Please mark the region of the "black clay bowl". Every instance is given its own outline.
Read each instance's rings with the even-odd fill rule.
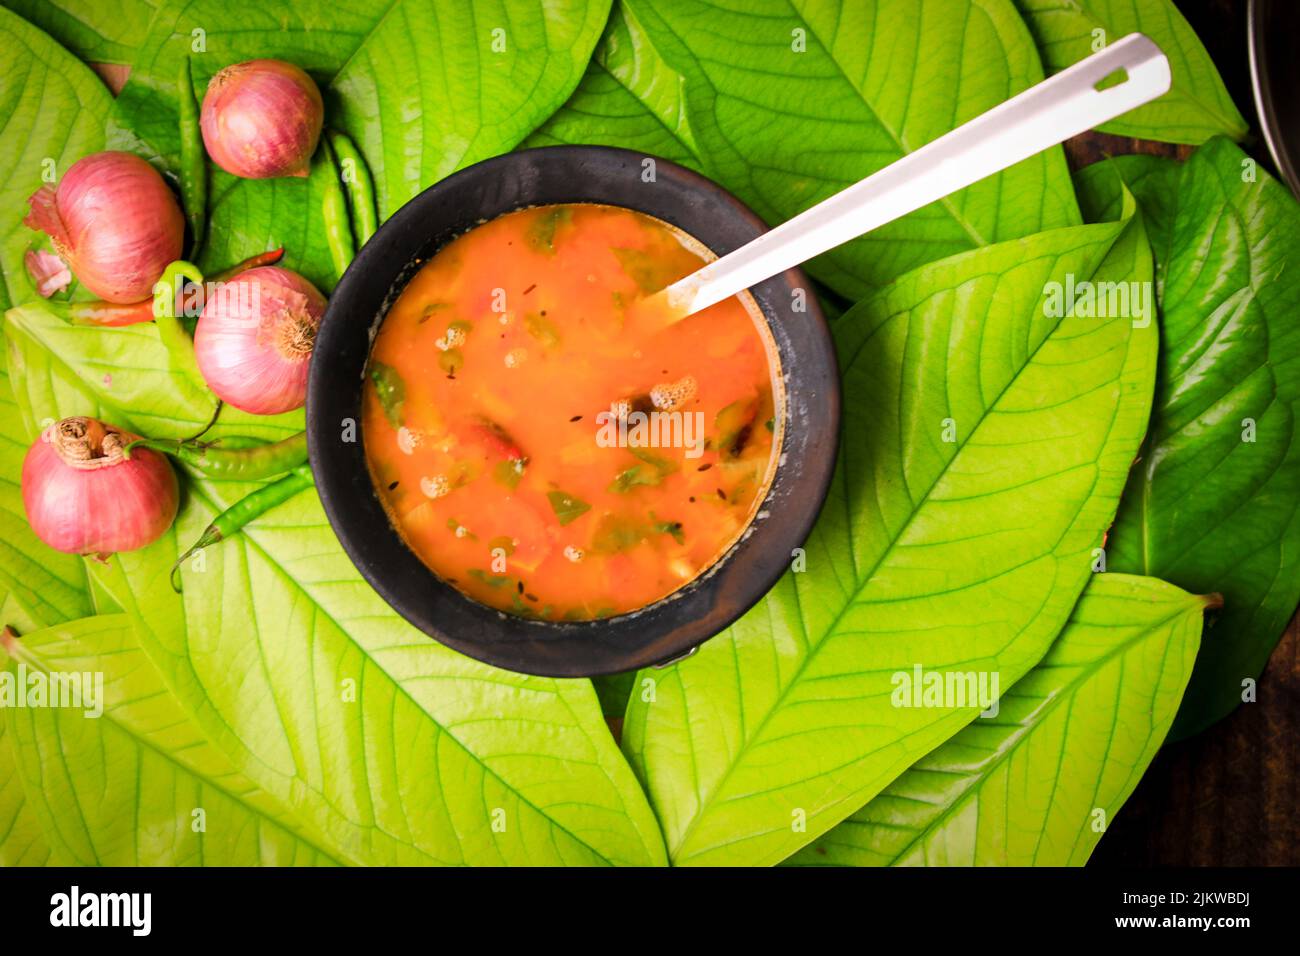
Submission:
[[[310,372],[306,412],[311,465],[326,513],[345,551],[378,593],[407,620],[440,642],[481,661],[525,673],[571,677],[619,672],[679,658],[733,622],[761,598],[790,564],[792,551],[803,543],[825,498],[835,461],[841,395],[830,333],[807,278],[797,269],[761,283],[750,291],[768,321],[779,356],[784,383],[782,443],[772,485],[748,530],[710,570],[672,595],[642,610],[597,621],[559,624],[510,616],[471,600],[432,574],[392,527],[371,483],[361,435],[343,441],[350,421],[354,432],[361,427],[362,383],[373,333],[418,266],[448,241],[487,220],[527,206],[585,202],[621,206],[654,216],[693,236],[720,256],[765,232],[765,224],[733,196],[709,180],[669,162],[625,150],[600,147],[554,147],[517,152],[478,163],[429,188],[397,211],[363,247],[333,293],[317,337]]]

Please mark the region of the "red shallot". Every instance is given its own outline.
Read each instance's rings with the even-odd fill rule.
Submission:
[[[127,457],[124,447],[139,437],[89,417],[70,417],[48,426],[28,451],[22,467],[21,486],[26,517],[39,538],[54,549],[69,553],[102,555],[139,549],[155,541],[171,526],[177,511],[179,498],[177,478],[164,455],[140,448]]]
[[[85,156],[70,168],[55,188],[44,186],[29,198],[30,211],[23,222],[49,236],[56,251],[83,285],[104,300],[116,303],[132,303],[146,298],[166,266],[181,255],[185,220],[175,197],[159,173],[149,163],[129,153],[110,151]]]
[[[44,298],[48,298],[55,293],[64,290],[72,281],[72,274],[63,260],[56,255],[44,250],[28,249],[24,256],[24,263],[39,295]]]
[[[271,266],[251,269],[211,289],[195,331],[194,344],[199,371],[212,391],[225,402],[253,414],[274,414],[300,408],[305,401],[309,360],[326,299],[308,280],[285,268]]]
[[[200,126],[206,150],[216,164],[233,175],[244,178],[305,177],[322,130],[323,102],[317,84],[299,67],[279,60],[254,60],[225,67],[211,78],[201,107]]]

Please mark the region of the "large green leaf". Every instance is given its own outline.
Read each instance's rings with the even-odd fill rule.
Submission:
[[[1192,668],[1208,601],[1154,579],[1107,573],[1093,576],[1065,628],[1042,661],[1002,696],[997,716],[976,720],[889,785],[865,807],[793,857],[791,863],[805,865],[937,865],[1062,866],[1083,864],[1138,782],[1169,730]]]
[[[205,271],[216,271],[241,261],[259,251],[277,247],[285,248],[283,264],[298,271],[328,294],[339,279],[325,239],[326,231],[321,196],[328,177],[335,175],[331,165],[319,151],[305,180],[243,180],[210,166],[209,224],[199,263]]]
[[[625,673],[601,676],[591,680],[601,705],[602,713],[607,717],[622,718],[626,710],[628,699],[638,686],[638,672],[630,671]]]
[[[470,5],[428,0],[366,0],[342,5],[306,0],[284,0],[271,4],[249,0],[170,0],[157,13],[114,112],[113,142],[157,159],[174,172],[178,162],[177,75],[183,57],[191,56],[197,94],[201,95],[214,72],[231,63],[254,58],[282,58],[303,66],[325,89],[327,122],[351,132],[374,174],[381,214],[387,215],[419,191],[460,167],[513,148],[564,101],[577,85],[607,17],[610,0],[498,0]],[[319,173],[311,180],[239,180],[214,169],[206,266],[221,267],[274,244],[286,246],[286,263],[328,290],[335,280],[324,238]]]
[[[406,625],[364,582],[339,547],[312,490],[260,518],[234,539],[204,553],[205,571],[187,563],[183,598],[172,591],[167,577],[179,544],[193,541],[216,512],[241,497],[250,485],[193,479],[173,533],[144,551],[120,555],[94,573],[136,621],[142,645],[183,707],[244,775],[286,806],[351,860],[373,863],[662,863],[662,841],[649,806],[608,731],[589,681],[553,681],[500,671],[459,656]],[[7,323],[17,390],[27,418],[90,412],[143,431],[182,434],[205,412],[177,394],[164,351],[150,331],[72,329],[36,306],[9,312]],[[260,421],[235,414],[216,434],[254,432],[269,437],[301,427],[300,415]],[[123,370],[104,384],[103,355]]]
[[[523,147],[589,144],[615,146],[643,152],[649,155],[666,158],[692,168],[700,168],[701,164],[689,146],[679,138],[652,112],[597,61],[593,60],[580,84],[568,101],[522,143]]]
[[[868,0],[858,3],[765,0],[739,5],[696,0],[621,0],[598,54],[600,63],[702,161],[703,171],[739,195],[770,223],[779,222],[903,156],[1042,79],[1041,67],[1025,28],[1009,0]],[[816,259],[807,268],[838,292],[853,299],[918,265],[965,250],[1080,221],[1061,150],[1055,148]]]
[[[420,190],[461,167],[502,152],[518,144],[568,97],[578,84],[610,12],[610,0],[478,0],[474,4],[440,3],[390,3],[382,22],[351,55],[332,83],[342,102],[342,121],[366,151],[375,178],[382,212],[390,213]]]
[[[18,774],[17,766],[6,727],[6,722],[0,713],[0,867],[29,866],[42,866],[50,862],[53,856],[49,845],[43,834],[38,820],[28,801]],[[0,652],[0,669],[7,658]]]
[[[82,60],[98,63],[130,64],[161,0],[0,0],[0,5],[9,8],[46,31]]]
[[[32,812],[60,858],[82,865],[334,865],[329,849],[301,833],[285,810],[235,770],[227,758],[206,741],[169,692],[133,638],[129,617],[118,614],[83,619],[24,636],[11,647],[9,670],[16,678],[20,664],[28,674],[59,675],[77,681],[81,692],[100,686],[102,715],[90,716],[84,707],[6,707],[2,720]]]
[[[842,454],[827,504],[806,546],[807,571],[788,574],[754,610],[691,658],[658,674],[655,700],[632,696],[623,743],[649,792],[677,864],[776,863],[862,806],[894,777],[972,720],[980,706],[892,707],[892,676],[920,666],[933,671],[992,672],[1007,687],[1041,659],[1081,593],[1146,426],[1155,369],[1156,327],[1134,328],[1130,319],[1053,318],[1046,307],[1047,283],[1086,279],[1140,280],[1145,238],[1119,223],[1063,229],[969,253],[916,270],[847,313],[836,324],[845,392]]]
[[[1225,139],[1208,142],[1182,167],[1167,161],[1133,157],[1087,169],[1081,179],[1081,192],[1104,214],[1102,195],[1114,193],[1118,172],[1138,197],[1157,258],[1163,345],[1150,437],[1125,494],[1109,548],[1109,568],[1161,577],[1194,592],[1222,592],[1226,605],[1207,630],[1194,674],[1173,732],[1176,737],[1194,734],[1240,704],[1246,683],[1258,678],[1300,598],[1296,556],[1300,549],[1300,435],[1300,208],[1288,192]]]
[[[34,812],[31,807],[19,776],[13,749],[6,729],[7,724],[0,710],[0,867],[45,865],[55,859]],[[0,672],[7,668],[9,657],[0,645]],[[12,610],[6,601],[5,613],[7,624]]]
[[[0,7],[0,155],[0,271],[4,272],[0,289],[0,310],[31,297],[30,284],[23,271],[23,253],[42,236],[22,224],[29,196],[84,155],[104,147],[104,122],[113,101],[103,83],[87,68],[45,34],[10,11]]]
[[[1014,0],[1028,23],[1047,67],[1054,74],[1128,34],[1139,31],[1154,40],[1169,59],[1173,81],[1170,91],[1160,98],[1100,127],[1105,132],[1168,142],[1198,144],[1221,132],[1241,140],[1248,128],[1229,95],[1218,72],[1199,39],[1171,0]]]
[[[0,711],[0,866],[37,866],[60,861],[54,854],[31,807],[19,776],[13,750],[6,729],[6,723]],[[0,626],[7,627],[19,634],[31,633],[45,626],[12,591],[0,599]],[[0,671],[7,667],[9,658],[0,642]]]
[[[71,414],[94,414],[149,437],[179,437],[197,432],[212,418],[213,398],[193,387],[186,376],[171,369],[154,325],[148,323],[113,329],[75,326],[59,320],[38,302],[9,311],[4,317],[9,375],[23,429],[30,440],[36,436],[42,423],[62,416],[60,410],[73,405],[83,410]],[[262,438],[280,438],[302,429],[303,411],[274,416],[252,416],[227,407],[220,414],[226,430]]]

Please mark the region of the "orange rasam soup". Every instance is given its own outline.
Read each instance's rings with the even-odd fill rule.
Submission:
[[[590,204],[535,207],[504,215],[456,238],[420,267],[384,319],[376,335],[366,378],[362,425],[366,453],[379,497],[404,540],[431,570],[472,598],[506,612],[551,620],[587,620],[633,611],[662,599],[709,569],[742,534],[762,501],[774,470],[782,420],[777,353],[769,331],[749,294],[725,301],[676,324],[644,304],[644,298],[713,258],[696,241],[658,220],[626,209]]]

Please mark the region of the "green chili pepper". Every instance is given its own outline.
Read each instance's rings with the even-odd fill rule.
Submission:
[[[184,260],[176,260],[168,265],[154,287],[153,312],[160,340],[168,352],[172,370],[180,374],[187,383],[202,380],[195,357],[193,340],[176,313],[176,304],[184,279],[202,285],[205,279],[197,266]]]
[[[269,443],[265,440],[247,436],[225,436],[220,439],[221,447],[227,450],[242,450],[259,448]],[[188,442],[194,442],[197,438],[188,438],[181,441]]]
[[[572,220],[573,212],[568,206],[557,206],[542,213],[531,225],[527,234],[527,240],[532,248],[548,255],[555,255],[555,239],[558,229]]]
[[[193,365],[193,343],[177,315],[177,303],[186,280],[200,285],[205,281],[202,273],[194,264],[184,260],[176,260],[168,265],[154,286],[153,305],[153,318],[159,330],[160,338],[172,356],[183,364]]]
[[[390,366],[380,362],[372,360],[369,374],[385,416],[394,429],[400,429],[404,422],[404,405],[406,397],[405,383],[398,372]]]
[[[324,178],[322,208],[327,242],[337,276],[341,278],[355,253],[351,223],[341,183],[341,174],[334,152],[327,139],[320,144],[329,172]]]
[[[173,587],[177,592],[181,592],[180,571],[182,563],[197,551],[216,544],[230,537],[251,522],[276,506],[286,501],[313,484],[313,477],[308,466],[299,466],[278,480],[262,486],[225,510],[210,523],[195,544],[179,557],[173,567],[171,577]]]
[[[232,480],[256,480],[286,473],[307,461],[306,433],[302,432],[282,440],[265,443],[233,437],[207,442],[191,440],[139,439],[128,444],[125,450],[128,455],[136,447],[148,448],[171,455],[207,477]]]
[[[98,300],[66,302],[48,300],[45,306],[73,324],[106,327],[119,327],[156,320],[158,315],[174,310],[176,295],[174,280],[178,273],[190,279],[199,274],[194,267],[184,262],[184,272],[180,268],[170,276],[166,287],[159,285],[153,297],[134,303],[116,303]],[[283,258],[284,251],[282,247],[255,255],[208,277],[208,284],[226,281],[249,269],[276,264]],[[28,280],[34,296],[35,288]]]
[[[190,58],[186,56],[181,65],[178,82],[180,143],[180,183],[184,209],[192,233],[191,258],[197,259],[205,238],[207,195],[207,178],[206,153],[201,134],[199,106],[194,93]]]
[[[344,133],[331,129],[327,135],[342,174],[342,180],[347,192],[352,218],[353,234],[358,247],[365,244],[377,229],[378,223],[377,203],[372,176],[364,159],[351,139]]]
[[[167,265],[154,287],[153,303],[155,320],[161,319],[176,318],[176,304],[184,284],[182,279],[202,286],[204,279],[203,274],[196,265],[185,260],[176,260]]]

